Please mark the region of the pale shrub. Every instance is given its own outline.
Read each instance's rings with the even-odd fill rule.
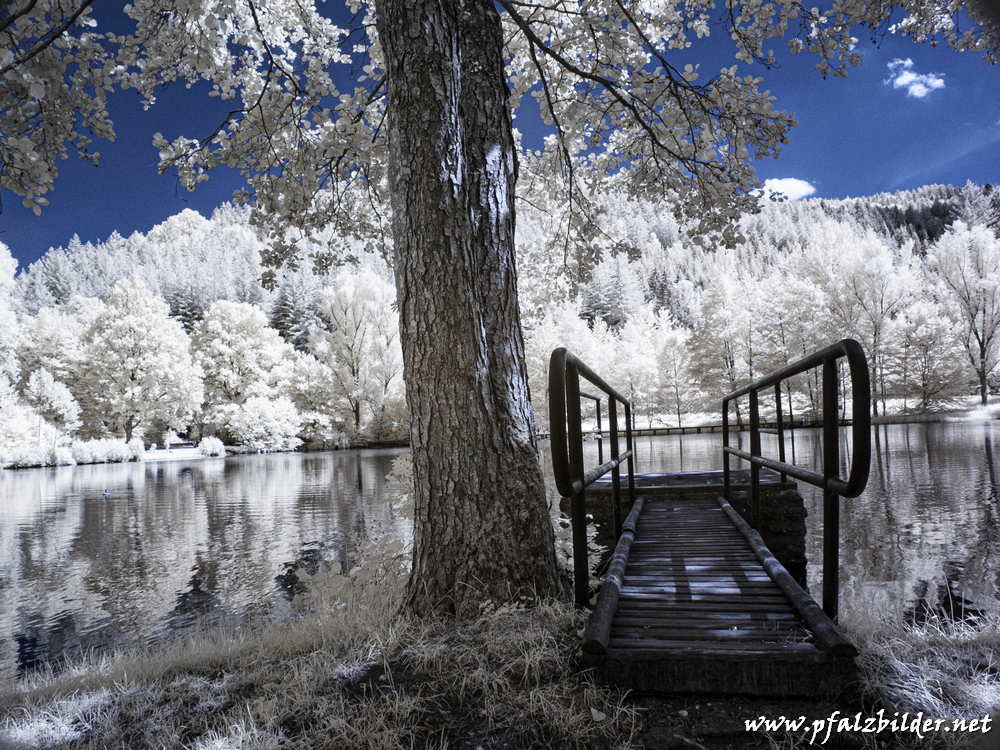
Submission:
[[[116,439],[96,439],[88,441],[74,441],[71,446],[73,456],[78,464],[127,462],[133,460],[133,453],[129,446],[124,440]]]
[[[282,451],[294,450],[302,442],[297,436],[301,426],[301,419],[295,405],[289,398],[282,396],[272,400],[262,396],[252,396],[234,413],[229,422],[229,429],[236,440],[253,451],[259,450]]]
[[[53,450],[53,464],[58,466],[71,465],[75,465],[76,463],[71,450],[68,446],[59,446]]]
[[[142,438],[135,437],[126,444],[130,452],[132,461],[142,461],[145,457],[145,448]]]
[[[207,456],[215,456],[224,457],[226,454],[226,450],[222,441],[218,438],[214,436],[206,436],[199,442],[198,449],[201,454]]]
[[[41,449],[36,447],[10,447],[4,448],[0,454],[0,463],[7,468],[21,468],[46,465],[43,461]]]
[[[93,443],[97,441],[74,441],[71,445],[71,451],[75,459],[78,464],[87,464],[96,463]]]
[[[36,445],[27,445],[7,448],[0,452],[0,466],[11,468],[24,468],[63,465],[72,465],[76,463],[70,450],[65,447],[50,448]]]

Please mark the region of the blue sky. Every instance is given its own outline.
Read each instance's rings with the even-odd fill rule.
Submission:
[[[794,112],[799,123],[779,159],[756,162],[760,180],[779,180],[790,198],[805,194],[815,197],[844,198],[915,188],[929,184],[1000,183],[1000,68],[990,68],[978,55],[919,45],[888,35],[876,46],[863,36],[858,46],[865,52],[861,65],[849,71],[847,78],[822,78],[813,68],[816,58],[807,54],[790,57],[777,53],[781,66],[768,72],[754,66],[777,101],[777,108]],[[46,196],[51,202],[40,218],[22,207],[17,195],[4,191],[0,236],[23,268],[54,246],[64,246],[75,233],[84,241],[102,241],[115,230],[126,236],[137,230],[143,232],[188,207],[207,215],[244,183],[237,173],[218,168],[193,194],[179,186],[175,177],[156,173],[157,151],[151,144],[153,135],[202,137],[223,119],[227,104],[207,96],[208,87],[176,84],[159,94],[157,103],[147,112],[132,91],[112,95],[108,105],[116,124],[117,141],[95,143],[102,156],[99,168],[73,158],[60,163],[55,190]],[[545,135],[532,100],[527,98],[515,122],[529,146],[538,146]],[[713,41],[717,48],[728,39]]]

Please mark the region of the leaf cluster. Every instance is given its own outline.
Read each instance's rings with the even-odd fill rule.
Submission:
[[[127,35],[102,30],[89,0],[15,0],[0,11],[0,187],[22,196],[26,206],[39,214],[58,174],[55,164],[73,151],[97,165],[101,154],[90,149],[96,139],[114,140],[114,127],[105,104],[111,91],[137,90],[148,108],[161,86],[208,84],[209,95],[233,104],[214,132],[170,139],[157,134],[161,173],[172,172],[191,191],[220,165],[239,170],[248,183],[233,196],[236,203],[252,203],[255,222],[273,233],[265,265],[294,264],[302,242],[322,236],[330,252],[319,253],[326,264],[345,253],[344,237],[380,237],[383,250],[388,249],[384,61],[375,25],[376,2],[349,0],[350,19],[340,25],[321,13],[312,0],[138,0],[122,7],[132,29]],[[701,231],[731,247],[740,240],[733,227],[735,217],[757,206],[754,160],[778,156],[795,121],[746,67],[774,65],[773,43],[783,39],[790,51],[815,54],[819,73],[841,75],[861,60],[852,28],[865,25],[875,34],[893,31],[924,41],[983,52],[988,61],[995,61],[1000,25],[987,0],[832,0],[824,7],[808,7],[791,0],[500,0],[505,34],[506,70],[514,109],[526,95],[534,97],[553,132],[541,150],[522,159],[522,166],[567,194],[569,208],[588,216],[588,194],[599,188],[625,188],[633,195],[670,202],[679,216],[698,217]],[[709,73],[699,64],[698,41],[720,30],[733,41],[733,64]],[[337,235],[323,234],[331,224],[340,228]]]

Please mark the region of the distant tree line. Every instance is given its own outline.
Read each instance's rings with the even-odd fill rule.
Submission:
[[[528,197],[518,221],[520,296],[533,405],[540,427],[547,423],[546,376],[551,349],[567,345],[633,401],[638,419],[679,424],[696,412],[716,411],[722,394],[846,335],[858,339],[868,352],[874,412],[933,409],[976,391],[986,404],[1000,358],[1000,197],[991,186],[960,188],[936,186],[860,199],[771,202],[734,223],[740,242],[735,249],[710,248],[662,207],[620,195],[590,197],[590,226],[562,224],[565,208],[543,194]],[[307,263],[278,275],[273,290],[261,285],[261,257],[268,249],[241,209],[225,205],[209,219],[187,210],[143,234],[53,249],[17,277],[9,250],[0,251],[0,444],[58,443],[74,438],[141,437],[147,446],[171,428],[195,437],[212,434],[250,449],[318,448],[405,437],[408,433],[392,273],[380,255],[357,246],[354,263],[324,274]],[[816,378],[804,376],[785,384],[793,413],[815,413],[821,396]]]
[[[741,217],[737,223],[740,243],[733,249],[704,247],[669,213],[620,195],[595,199],[598,230],[585,248],[566,247],[526,234],[545,223],[544,212],[530,207],[522,212],[522,291],[532,396],[540,422],[547,417],[545,395],[548,355],[555,346],[568,346],[635,402],[635,413],[649,423],[680,422],[691,413],[718,412],[722,395],[843,337],[860,340],[869,358],[873,412],[934,410],[976,392],[984,405],[998,384],[1000,348],[1000,194],[989,185],[963,187],[937,186],[855,199],[766,202],[758,213]],[[795,413],[816,413],[820,404],[819,376],[801,376],[785,384]]]
[[[247,223],[245,211],[224,206],[210,221],[188,210],[143,235],[91,245],[74,240],[67,249],[52,250],[13,282],[14,265],[5,246],[0,253],[6,286],[0,315],[10,319],[3,333],[0,404],[8,407],[0,421],[0,446],[30,443],[57,445],[71,438],[141,437],[147,447],[171,429],[195,438],[210,434],[251,449],[286,450],[303,445],[320,448],[404,438],[408,434],[392,277],[380,259],[365,258],[333,275],[315,275],[307,268],[284,275],[273,293],[261,286],[260,242]]]

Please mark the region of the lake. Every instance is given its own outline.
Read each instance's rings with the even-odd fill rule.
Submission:
[[[386,532],[405,539],[411,532],[411,522],[395,517],[386,501],[385,478],[399,449],[243,456],[214,459],[0,471],[0,678],[9,678],[65,654],[123,643],[161,640],[205,622],[238,621],[261,611],[289,611],[296,567],[344,566],[360,538]],[[873,607],[907,610],[923,601],[933,608],[949,597],[980,609],[1000,609],[1000,530],[994,444],[1000,444],[1000,422],[878,426],[868,490],[859,498],[841,500],[841,617]],[[637,438],[637,471],[688,471],[721,468],[721,434]],[[807,504],[810,590],[818,593],[822,508],[818,490],[799,484]],[[801,465],[815,467],[821,444],[820,430],[796,430],[785,449]],[[764,450],[776,455],[777,437],[764,435]],[[588,463],[596,463],[597,443],[587,442]],[[551,474],[547,445],[542,445],[543,467]]]
[[[402,537],[411,534],[411,523],[394,517],[385,501],[385,478],[399,450],[369,450],[308,454],[269,454],[185,461],[165,461],[0,471],[0,678],[16,674],[65,653],[139,641],[155,641],[203,622],[238,620],[260,610],[288,609],[297,569],[343,564],[360,537],[386,532]]]

